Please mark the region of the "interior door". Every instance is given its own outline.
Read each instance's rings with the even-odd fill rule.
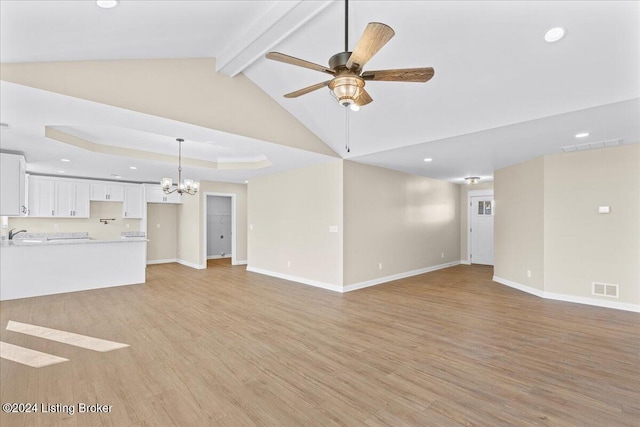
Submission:
[[[471,263],[475,264],[494,265],[494,260],[493,248],[494,244],[493,234],[494,224],[494,205],[493,196],[475,196],[471,198],[471,228],[470,232],[471,246]]]

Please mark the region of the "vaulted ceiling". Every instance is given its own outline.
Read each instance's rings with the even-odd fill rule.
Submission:
[[[367,90],[375,101],[356,112],[346,112],[325,89],[292,100],[281,95],[326,79],[322,73],[264,59],[265,51],[278,51],[321,64],[344,47],[344,3],[340,1],[123,1],[114,9],[102,10],[91,1],[1,1],[0,6],[0,59],[3,63],[24,62],[216,57],[218,72],[234,76],[241,72],[343,158],[456,182],[473,174],[490,180],[495,169],[561,150],[568,145],[621,139],[623,144],[640,142],[640,2],[623,1],[440,1],[350,1],[349,46],[352,50],[368,22],[384,22],[393,28],[397,35],[367,64],[366,69],[433,67],[436,75],[429,83],[367,82]],[[288,147],[266,148],[273,141],[236,142],[237,135],[217,135],[229,148],[225,155],[254,157],[279,150],[283,155],[272,154],[275,165],[260,172],[267,173],[326,160],[328,156]],[[114,125],[92,117],[84,124],[76,114],[68,119],[78,126],[91,125],[83,130],[104,143],[122,144],[137,138],[104,126]],[[239,182],[257,173],[230,171],[212,175],[200,170],[202,178]],[[130,177],[139,180],[157,180],[167,169],[165,164],[149,162],[148,172]],[[546,43],[543,37],[548,29],[560,26],[567,30],[566,37],[555,43]],[[17,133],[2,132],[2,149],[19,150]],[[147,124],[148,136],[170,137],[159,117],[157,128]],[[42,172],[55,173],[55,163],[42,160]],[[16,108],[2,93],[4,110]],[[588,131],[588,137],[577,140],[575,134]],[[131,163],[126,159],[113,159],[115,163]],[[0,111],[3,123],[9,113]],[[351,153],[344,149],[348,137]]]

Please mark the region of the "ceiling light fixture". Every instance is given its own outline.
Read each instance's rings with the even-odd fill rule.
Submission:
[[[352,75],[344,75],[334,78],[328,85],[332,94],[342,106],[349,107],[354,111],[358,111],[360,107],[357,103],[356,100],[360,95],[364,86],[364,80],[358,76]]]
[[[115,7],[119,4],[119,0],[97,0],[96,2],[97,6],[98,6],[104,9],[110,9]]]
[[[468,177],[464,178],[467,184],[472,185],[479,183],[480,177],[475,176],[473,177]]]
[[[556,28],[552,28],[546,32],[544,37],[545,41],[549,43],[553,43],[558,41],[562,39],[566,34],[566,30],[562,27],[554,27]]]
[[[70,159],[63,158],[59,159],[63,162],[70,162]]]
[[[137,170],[137,167],[135,166],[130,166],[129,169],[133,170]]]
[[[426,158],[425,157],[424,162],[430,162],[434,159],[430,158]]]
[[[589,133],[587,132],[581,132],[583,133],[579,133],[574,136],[577,138],[583,138],[589,136]]]
[[[179,144],[179,157],[178,180],[178,185],[175,189],[171,189],[173,182],[171,178],[162,178],[161,183],[163,189],[166,194],[170,194],[177,191],[179,195],[180,194],[184,194],[195,195],[199,188],[199,182],[192,179],[188,179],[182,180],[181,153],[181,146],[184,139],[180,138],[176,139]]]

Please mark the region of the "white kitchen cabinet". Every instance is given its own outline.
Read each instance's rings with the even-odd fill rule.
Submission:
[[[164,193],[163,186],[157,185],[145,184],[146,202],[149,203],[157,203],[178,204],[182,203],[181,195],[176,192],[169,194]]]
[[[30,175],[28,181],[29,188],[28,193],[28,215],[34,217],[51,217],[55,216],[55,181],[50,178]]]
[[[121,184],[112,183],[108,182],[96,182],[91,184],[91,192],[90,201],[109,201],[124,202],[124,186]]]
[[[144,212],[144,194],[142,185],[126,185],[124,188],[123,217],[123,218],[134,219],[138,219],[143,218]]]
[[[25,183],[25,176],[26,164],[23,156],[11,154],[1,153],[0,156],[1,161],[0,168],[0,181],[1,185],[0,192],[0,215],[7,216],[18,216],[27,214],[27,209],[25,205],[25,196],[26,192]]]
[[[56,203],[55,214],[56,217],[79,217],[88,218],[90,211],[90,186],[87,182],[82,182],[62,180],[55,180],[55,199]]]

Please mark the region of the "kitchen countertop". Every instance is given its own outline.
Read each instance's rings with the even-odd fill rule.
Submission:
[[[51,240],[41,239],[43,240],[35,239],[25,239],[3,240],[0,245],[1,248],[14,247],[45,246],[72,245],[97,244],[116,243],[145,242],[149,240],[143,237],[136,237],[134,238],[127,238],[110,240],[88,239],[65,239]]]
[[[148,241],[143,232],[123,232],[120,239],[101,239],[89,238],[88,233],[80,232],[74,233],[24,233],[17,236],[13,240],[3,239],[0,244],[0,248],[15,247],[48,246],[71,245],[97,244],[114,243],[143,242]]]

